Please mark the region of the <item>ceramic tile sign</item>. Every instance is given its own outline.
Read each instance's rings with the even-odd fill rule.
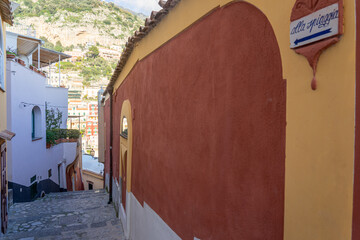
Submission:
[[[290,48],[295,48],[315,42],[339,34],[339,7],[338,3],[334,4],[319,10],[313,13],[295,21],[291,22],[290,27]]]

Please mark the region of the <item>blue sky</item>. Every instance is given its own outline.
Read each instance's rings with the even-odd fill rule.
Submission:
[[[158,0],[105,0],[109,2],[113,2],[116,4],[124,7],[138,13],[142,13],[146,15],[147,16],[149,16],[152,10],[156,10],[157,11],[161,9],[159,5],[158,4]]]

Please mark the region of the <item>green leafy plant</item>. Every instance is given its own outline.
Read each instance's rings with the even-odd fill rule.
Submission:
[[[57,142],[54,141],[56,140],[56,136],[54,131],[52,130],[47,130],[46,133],[46,143],[53,145]]]
[[[79,139],[81,135],[80,131],[76,129],[48,129],[46,132],[46,140],[47,144],[55,145],[57,140],[64,139]]]
[[[54,110],[56,109],[50,108],[52,109],[46,109],[46,128],[49,129],[53,129],[60,128],[60,126],[62,123],[62,119],[63,113],[58,109]]]
[[[79,138],[81,134],[79,130],[73,129],[68,129],[67,132],[67,137],[70,139],[77,139]]]
[[[17,52],[16,49],[12,49],[11,47],[8,47],[6,51],[6,54],[9,55],[13,55],[17,56]]]

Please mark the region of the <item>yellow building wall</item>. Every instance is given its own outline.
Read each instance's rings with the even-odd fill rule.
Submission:
[[[283,75],[287,82],[287,115],[285,193],[285,214],[284,239],[295,240],[313,239],[336,240],[351,240],[353,196],[355,103],[355,0],[344,0],[344,34],[339,43],[325,51],[320,58],[317,71],[318,90],[312,91],[310,87],[312,72],[305,57],[298,55],[289,48],[289,21],[291,10],[295,1],[263,1],[257,0],[252,2],[262,10],[269,19],[272,24],[278,40],[282,56],[283,66]]]
[[[104,188],[103,183],[103,176],[97,174],[90,171],[84,170],[82,170],[82,174],[84,186],[84,190],[89,190],[88,182],[92,182],[93,184],[93,190],[103,189]]]
[[[121,152],[119,162],[119,177],[124,177],[122,175],[124,164],[122,160],[120,159],[124,158],[125,151],[126,153],[127,151],[126,178],[126,187],[128,192],[131,192],[131,178],[132,156],[132,122],[133,118],[132,117],[131,104],[129,100],[125,100],[122,106],[121,115],[121,119],[123,119],[124,115],[127,119],[128,123],[128,138],[126,139],[122,137],[120,137],[120,148]],[[119,129],[123,129],[121,128],[122,122],[124,120],[121,120]]]
[[[305,57],[296,54],[290,47],[289,31],[290,27],[290,17],[295,0],[291,1],[277,0],[270,1],[258,0],[247,1],[259,8],[268,18],[272,25],[279,44],[283,66],[283,76],[287,81],[287,122],[286,145],[285,217],[284,230],[284,240],[309,240],[313,239],[336,240],[351,240],[353,185],[354,139],[355,113],[355,0],[344,0],[344,34],[339,43],[325,51],[320,58],[317,72],[318,90],[312,91],[310,85],[312,78],[312,71]],[[114,86],[114,92],[126,77],[138,60],[142,59],[192,24],[215,8],[228,4],[231,0],[182,0],[143,40],[138,43]]]
[[[6,109],[6,92],[3,92],[1,89],[0,92],[0,131],[2,131],[6,129],[7,128]],[[5,53],[4,62],[4,69],[0,70],[3,71],[4,71],[5,81],[5,89],[6,87],[6,36],[6,23],[4,22],[2,22],[2,32],[4,47],[4,55]]]

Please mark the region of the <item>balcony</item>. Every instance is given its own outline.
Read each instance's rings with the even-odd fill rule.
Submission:
[[[7,60],[16,62],[29,69],[48,79],[48,84],[51,72],[50,70],[48,77],[44,71],[43,72],[44,68],[49,67],[53,64],[59,62],[59,88],[61,85],[60,81],[61,79],[61,67],[60,62],[68,58],[72,57],[66,54],[41,47],[44,42],[40,39],[35,38],[31,36],[27,36],[11,32],[7,32],[7,48]]]

